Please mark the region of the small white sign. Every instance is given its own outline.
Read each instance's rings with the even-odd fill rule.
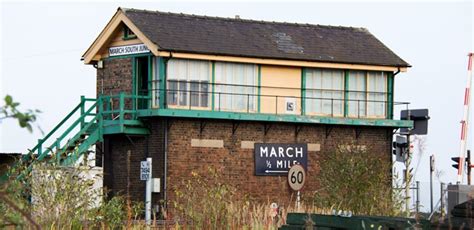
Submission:
[[[140,175],[140,179],[143,181],[149,180],[151,172],[150,167],[150,162],[146,161],[141,161]]]
[[[117,56],[135,54],[146,53],[150,52],[150,51],[145,44],[137,44],[135,45],[120,46],[114,47],[110,47],[109,50],[109,55],[110,57]]]
[[[285,112],[288,114],[295,114],[297,109],[296,108],[297,104],[296,103],[296,98],[285,98]]]
[[[303,186],[305,182],[306,173],[302,165],[296,164],[291,167],[288,173],[288,182],[291,189],[295,191],[299,191]]]
[[[152,184],[153,184],[152,188],[152,192],[155,193],[160,193],[160,178],[152,178]]]

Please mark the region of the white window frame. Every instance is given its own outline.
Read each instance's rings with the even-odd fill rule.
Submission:
[[[166,98],[167,108],[180,109],[205,110],[210,110],[212,101],[211,95],[212,87],[212,62],[205,60],[177,59],[170,59],[167,64],[166,79]],[[188,71],[192,71],[191,67],[189,66],[192,62],[196,63],[200,63],[201,66],[198,65],[198,68],[207,68],[207,70],[201,69],[205,71],[205,74],[199,77],[199,79],[192,79],[192,78]],[[175,68],[172,62],[179,62],[175,65],[186,63],[186,69],[176,70],[177,71],[187,71],[183,75],[175,76],[172,75],[176,74],[171,68]],[[192,100],[194,92],[191,92],[191,88],[193,83],[199,84],[197,93],[199,102],[197,105]],[[177,86],[177,90],[180,90],[181,86],[186,85],[184,91],[171,92],[170,82],[175,82]],[[169,98],[176,94],[176,103],[170,104],[171,100]],[[203,84],[207,86],[207,92],[201,91]],[[207,99],[205,105],[203,105],[202,98],[207,96]],[[184,100],[184,103],[180,103],[180,100]],[[202,79],[204,75],[205,79]]]
[[[388,79],[388,75],[386,72],[380,71],[367,71],[367,102],[366,107],[367,113],[366,117],[369,118],[386,118],[388,105],[388,88],[387,83]],[[371,90],[372,85],[369,79],[370,77],[380,78],[380,77],[384,78],[383,82],[382,83],[383,88],[381,92],[379,89],[375,89],[375,91]],[[383,104],[382,113],[380,114],[376,113],[378,112],[376,106],[381,104],[382,102]],[[381,102],[377,97],[378,95],[382,95],[383,98]],[[374,108],[374,112],[372,115],[371,107]],[[370,98],[375,96],[375,99]],[[372,76],[370,75],[373,74]]]
[[[214,82],[215,86],[214,99],[215,102],[214,109],[216,111],[249,112],[257,112],[258,94],[258,65],[245,63],[225,62],[219,62],[215,61],[215,71]],[[232,65],[237,66],[246,66],[254,69],[251,71],[253,80],[249,82],[245,80],[241,80],[241,78],[246,78],[247,76],[234,75],[235,72],[232,72],[232,76],[220,76],[221,72],[220,68],[227,68]],[[241,98],[243,101],[240,103],[235,101]],[[237,82],[245,82],[243,83],[236,83],[235,79],[239,79]],[[242,109],[237,105],[242,104]],[[242,93],[242,95],[238,95],[238,93]]]
[[[344,70],[332,69],[308,68],[305,71],[305,100],[305,111],[306,115],[315,115],[337,117],[344,117],[344,103],[345,99],[344,90]],[[334,87],[334,82],[331,83],[331,88],[323,88],[324,73],[330,71],[331,73],[330,75],[333,79],[335,72],[340,72],[340,76],[341,78],[338,87]],[[320,71],[320,82],[315,82],[314,84],[315,79],[312,79],[313,85],[309,86],[309,78],[316,78],[315,73],[316,71]],[[326,111],[326,106],[324,105],[329,103],[329,111]],[[330,96],[326,98],[325,94]],[[335,97],[334,95],[341,95]],[[319,96],[313,94],[319,94]]]
[[[357,118],[363,118],[367,117],[367,71],[355,70],[349,70],[348,77],[348,84],[347,91],[348,89],[347,96],[348,96],[347,101],[348,104],[347,109],[347,113],[348,117]],[[353,72],[358,73],[357,77],[362,78],[363,82],[363,89],[352,89],[353,85],[351,82],[351,77]],[[351,113],[354,108],[356,114]]]
[[[375,118],[379,119],[382,118],[386,118],[388,105],[388,87],[387,89],[388,73],[381,71],[364,71],[350,70],[349,73],[348,101],[347,113],[348,117],[355,118]],[[350,92],[354,90],[351,87],[351,72],[356,72],[363,73],[364,85],[364,90],[357,90],[358,92]],[[369,76],[372,74],[380,74],[384,76],[383,87],[383,91],[376,89],[375,91],[371,90],[372,84],[370,83]],[[383,114],[372,114],[370,110],[373,105],[380,103],[384,103],[383,108]],[[360,102],[354,100],[351,95],[355,95],[353,94],[364,95],[364,98],[360,98]],[[374,94],[379,94],[383,95],[383,100],[381,101],[376,98],[372,99]],[[356,110],[356,114],[351,113],[352,106],[355,106]],[[359,114],[360,110],[359,106],[363,106],[363,113]],[[379,101],[381,102],[374,102]]]
[[[160,102],[160,84],[161,80],[159,74],[160,73],[159,68],[160,68],[159,61],[159,57],[154,56],[152,62],[153,67],[152,70],[152,82],[151,86],[152,90],[152,103],[151,107],[154,108],[159,108]]]

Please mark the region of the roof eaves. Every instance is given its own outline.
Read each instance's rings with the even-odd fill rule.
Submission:
[[[172,52],[181,53],[197,54],[208,55],[219,55],[236,57],[249,58],[260,58],[280,60],[297,61],[298,61],[321,62],[339,64],[353,64],[368,65],[375,66],[392,67],[403,68],[407,67],[408,68],[413,67],[407,63],[407,65],[399,64],[385,64],[366,62],[346,62],[342,61],[320,60],[313,59],[295,58],[286,58],[271,56],[246,55],[232,54],[227,53],[205,52],[199,52],[186,50],[172,49],[161,49],[158,51],[174,53]]]

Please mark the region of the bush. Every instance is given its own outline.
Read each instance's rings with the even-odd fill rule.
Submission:
[[[378,153],[368,151],[364,148],[355,145],[351,145],[337,149],[334,153],[322,156],[320,160],[320,170],[319,177],[321,189],[314,194],[313,201],[316,206],[329,208],[339,210],[346,210],[351,211],[356,214],[371,215],[387,215],[389,216],[400,215],[402,202],[400,199],[399,192],[392,192],[391,160],[388,156]]]
[[[125,220],[125,199],[120,196],[116,196],[110,199],[104,198],[102,188],[94,188],[94,178],[90,176],[91,168],[82,166],[72,167],[60,167],[53,164],[35,164],[33,171],[20,180],[16,179],[19,174],[26,167],[20,167],[10,176],[10,180],[2,185],[0,204],[0,226],[30,226],[35,225],[39,228],[60,229],[74,229],[91,228],[116,229],[122,226]],[[31,221],[25,221],[29,217]]]
[[[212,168],[208,168],[208,172],[206,177],[202,176],[195,172],[191,172],[191,178],[174,187],[174,193],[176,197],[172,204],[177,214],[183,219],[178,219],[178,223],[184,228],[197,229],[275,229],[285,221],[281,218],[287,214],[283,212],[278,216],[272,219],[271,215],[270,204],[250,203],[251,197],[239,197],[236,193],[237,189],[231,185],[221,182],[225,181],[220,175],[218,171]]]

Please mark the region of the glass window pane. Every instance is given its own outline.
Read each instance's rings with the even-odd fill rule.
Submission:
[[[223,110],[238,111],[255,111],[256,107],[255,104],[257,91],[256,84],[256,65],[250,64],[244,64],[221,62],[215,62],[215,77],[217,86],[215,87],[222,90],[221,96],[217,95],[216,106],[217,107]],[[222,86],[218,86],[219,84],[223,84]]]
[[[178,81],[178,86],[179,90],[178,95],[179,105],[184,106],[188,105],[187,104],[188,91],[187,86],[188,85],[187,82],[183,81]]]
[[[190,94],[191,94],[190,98],[190,102],[191,106],[199,106],[199,82],[195,81],[191,81],[190,84]]]
[[[168,93],[167,98],[168,102],[166,102],[170,105],[176,105],[177,103],[177,99],[178,95],[177,90],[177,82],[175,81],[168,81]]]
[[[200,102],[201,102],[200,106],[203,107],[208,107],[209,91],[209,83],[206,81],[202,81],[200,85]]]
[[[387,77],[385,73],[381,72],[369,72],[368,77],[368,101],[367,105],[368,105],[367,111],[368,109],[368,115],[371,116],[380,117],[385,116],[387,97],[386,92],[387,94],[387,86],[386,88]]]
[[[305,108],[308,113],[312,113],[328,115],[343,116],[343,101],[344,79],[344,71],[338,70],[307,69],[306,74],[306,91]]]
[[[366,100],[367,102],[366,93],[366,71],[349,71],[349,85],[348,90],[349,88],[348,99],[348,112],[349,116],[356,117],[366,117]]]
[[[208,102],[204,103],[201,102],[200,89],[200,81],[209,82],[211,77],[210,66],[210,62],[208,61],[177,59],[172,59],[168,61],[167,72],[167,76],[170,87],[168,87],[168,97],[172,97],[168,100],[170,105],[189,106],[188,100],[190,100],[193,106],[208,106]],[[175,81],[175,83],[171,83],[171,81]]]

